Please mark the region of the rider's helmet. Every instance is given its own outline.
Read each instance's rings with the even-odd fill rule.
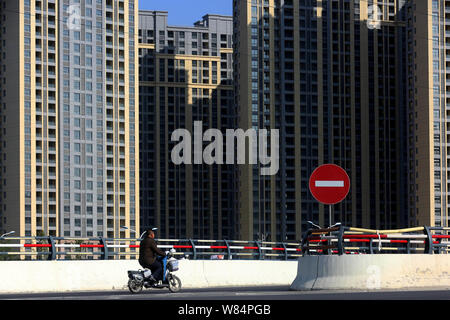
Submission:
[[[152,231],[154,232],[159,229],[155,227],[151,228],[150,226],[149,228],[145,228],[143,233],[142,233],[140,238],[141,240],[147,238],[147,237],[149,233],[149,231]]]

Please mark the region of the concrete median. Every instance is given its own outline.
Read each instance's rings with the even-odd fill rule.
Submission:
[[[136,260],[121,260],[91,261],[0,261],[0,293],[27,293],[50,292],[91,291],[116,290],[127,290],[127,271],[142,269]],[[216,287],[249,286],[290,285],[297,275],[297,261],[267,261],[191,260],[180,260],[180,270],[174,273],[181,279],[183,288],[201,288]]]
[[[415,254],[408,255],[394,254],[374,255],[311,256],[299,257],[297,276],[291,286],[291,290],[366,290],[423,288],[429,287],[442,288],[450,288],[450,255],[437,255]]]

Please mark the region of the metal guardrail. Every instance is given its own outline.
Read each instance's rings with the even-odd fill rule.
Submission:
[[[446,254],[450,252],[450,228],[440,227],[422,227],[393,230],[376,230],[339,226],[322,229],[321,228],[309,229],[304,235],[302,242],[302,255],[360,254],[395,253],[412,254],[416,253],[429,254]]]
[[[51,260],[114,259],[136,259],[139,254],[139,239],[80,238],[56,237],[7,237],[0,240],[0,260],[19,260],[28,259]],[[192,260],[207,259],[239,259],[282,260],[296,259],[301,256],[300,243],[261,242],[255,241],[219,240],[168,239],[157,239],[158,247],[163,250],[176,249],[175,255],[180,255]]]
[[[310,229],[305,232],[301,243],[295,242],[272,242],[228,240],[161,239],[157,239],[159,248],[163,250],[176,249],[176,254],[193,260],[216,259],[294,260],[303,255],[338,254],[352,254],[407,253],[445,254],[450,252],[450,228],[432,227],[422,227],[394,230],[376,230],[347,227],[340,225],[329,228],[320,228]],[[2,237],[0,241],[0,260],[47,260],[136,259],[139,254],[139,247],[140,239],[81,238],[57,237]]]

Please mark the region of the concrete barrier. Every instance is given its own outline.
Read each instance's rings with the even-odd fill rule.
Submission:
[[[388,254],[374,255],[312,256],[299,257],[297,276],[291,286],[291,290],[361,290],[423,288],[428,287],[450,288],[450,255],[437,255],[415,254],[406,255]]]
[[[128,290],[126,286],[128,279],[127,270],[137,270],[141,268],[136,260],[118,260],[94,261],[87,260],[83,261],[0,261],[0,293],[28,293],[51,292],[90,291],[117,290]],[[180,270],[174,273],[182,280],[182,288],[197,288],[243,286],[290,285],[297,275],[297,261],[269,261],[189,260],[180,260]]]

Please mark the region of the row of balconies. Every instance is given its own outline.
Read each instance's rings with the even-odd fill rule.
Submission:
[[[37,140],[42,139],[46,139],[44,138],[51,139],[56,139],[56,129],[49,128],[48,131],[47,136],[44,136],[43,137],[41,128],[37,128],[36,131],[36,138]]]
[[[52,204],[56,204],[57,199],[56,186],[52,188],[48,188],[47,191],[48,189],[52,189],[55,191],[53,192],[48,192],[47,201],[48,201]],[[42,204],[43,199],[42,194],[44,192],[40,191],[36,191],[36,200],[37,204]],[[41,189],[40,187],[39,189]]]

